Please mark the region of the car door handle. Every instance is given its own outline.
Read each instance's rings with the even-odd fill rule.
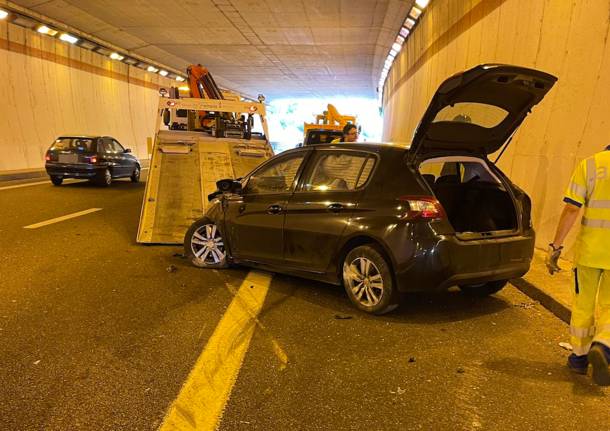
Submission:
[[[344,207],[342,204],[338,203],[333,203],[329,205],[328,204],[327,209],[332,212],[337,212],[341,211]]]
[[[275,205],[270,205],[267,209],[267,213],[270,214],[277,214],[281,213],[283,209],[280,205],[274,204]]]

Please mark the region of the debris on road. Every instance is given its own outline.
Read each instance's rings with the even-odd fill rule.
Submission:
[[[183,259],[187,258],[186,257],[183,253],[178,253],[178,252],[173,254],[173,257],[177,257]]]
[[[396,394],[401,395],[405,393],[406,391],[406,389],[401,389],[399,386],[396,391],[392,391],[391,389],[390,393],[392,394]]]
[[[520,302],[522,303],[514,304],[513,305],[514,307],[518,307],[526,309],[530,309],[535,307],[536,303],[534,302]]]
[[[335,314],[334,318],[338,320],[348,320],[353,318],[353,316],[347,315],[343,315]]]
[[[417,362],[416,361],[415,357],[409,357],[408,362],[411,363]]]
[[[177,267],[176,266],[172,264],[173,265],[169,265],[166,269],[166,270],[168,273],[172,273],[177,271]]]
[[[461,367],[458,367],[456,371],[457,371],[457,373],[461,374],[465,373],[465,369]]]
[[[38,365],[41,361],[42,360],[38,360],[33,363],[34,365]]]
[[[566,342],[561,342],[560,341],[559,346],[565,349],[566,350],[571,351],[573,350],[573,346],[570,343]]]

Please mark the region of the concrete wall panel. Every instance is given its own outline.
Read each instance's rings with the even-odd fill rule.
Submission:
[[[11,24],[0,23],[0,97],[3,101],[0,105],[0,172],[43,168],[45,150],[57,136],[64,134],[101,134],[114,136],[126,147],[131,148],[138,157],[147,158],[146,138],[154,134],[159,87],[173,85],[171,80],[141,70],[92,52]]]
[[[545,246],[552,238],[562,205],[561,200],[572,170],[581,159],[601,150],[610,143],[610,49],[608,42],[610,17],[610,1],[604,0],[562,1],[552,0],[433,0],[395,62],[384,88],[384,140],[408,141],[436,88],[449,75],[482,63],[507,63],[540,69],[558,76],[559,82],[524,123],[498,164],[512,179],[529,193],[533,200],[533,220],[538,232],[538,246]],[[568,239],[568,254],[570,256],[575,230]]]

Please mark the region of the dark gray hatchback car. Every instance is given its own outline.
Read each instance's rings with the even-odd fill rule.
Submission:
[[[379,315],[398,306],[398,292],[443,289],[457,285],[468,294],[487,295],[499,291],[509,279],[521,276],[528,271],[534,248],[534,233],[530,218],[531,200],[521,189],[512,183],[488,157],[508,144],[512,135],[534,105],[540,102],[556,81],[555,77],[539,71],[506,65],[483,65],[451,77],[440,86],[416,131],[411,146],[363,143],[309,146],[284,152],[269,160],[241,180],[223,180],[218,183],[219,191],[210,196],[212,203],[204,217],[193,224],[185,235],[185,251],[196,266],[217,268],[236,263],[343,285],[351,301],[361,310]]]
[[[139,182],[141,169],[139,160],[132,154],[130,149],[126,149],[115,139],[109,136],[69,135],[58,137],[46,152],[45,159],[45,168],[53,184],[57,186],[61,185],[65,178],[89,179],[103,186],[109,186],[114,178],[130,178],[132,182]]]

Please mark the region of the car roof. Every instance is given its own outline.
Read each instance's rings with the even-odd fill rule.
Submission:
[[[84,138],[88,139],[105,138],[109,138],[114,139],[110,136],[100,135],[94,135],[74,134],[67,134],[65,135],[61,135],[56,139],[67,138]]]
[[[404,152],[408,150],[410,146],[410,144],[406,142],[358,142],[348,143],[343,142],[339,143],[317,144],[305,147],[308,148],[314,148],[318,150],[325,149],[336,149],[365,150],[378,152],[387,151],[395,151]]]

